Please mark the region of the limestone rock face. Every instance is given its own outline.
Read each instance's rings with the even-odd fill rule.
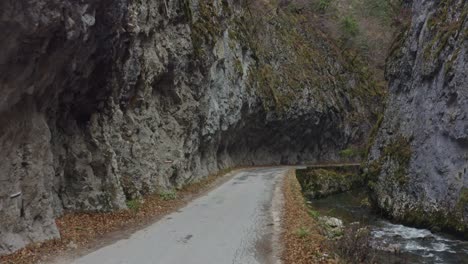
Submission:
[[[275,41],[275,36],[283,35],[280,19],[269,30],[273,32],[265,42],[286,52],[275,54],[273,47],[262,48],[251,40],[256,37],[247,27],[254,24],[242,20],[247,14],[238,1],[216,0],[146,0],[140,1],[118,0],[18,0],[0,2],[0,29],[3,33],[0,46],[0,254],[9,253],[30,243],[60,236],[53,218],[69,211],[106,211],[126,208],[125,201],[165,188],[173,188],[231,166],[259,164],[285,164],[338,159],[338,150],[364,142],[373,117],[368,105],[358,95],[358,87],[372,88],[352,65],[347,65],[336,51],[319,34],[311,36],[315,60],[303,64],[295,63],[305,55],[296,53],[296,46],[286,46],[291,40]],[[273,85],[265,76],[266,68],[276,81]],[[328,79],[319,87],[308,80]],[[314,74],[301,73],[307,68],[314,69]],[[279,105],[285,97],[295,99]],[[288,83],[294,78],[294,90]],[[317,63],[321,53],[324,60]]]
[[[411,18],[407,29],[395,43],[388,61],[387,72],[390,88],[386,110],[370,154],[368,170],[372,180],[370,186],[372,190],[375,204],[393,217],[414,224],[440,227],[467,234],[468,228],[468,58],[468,3],[462,0],[436,1],[424,1],[413,1]]]

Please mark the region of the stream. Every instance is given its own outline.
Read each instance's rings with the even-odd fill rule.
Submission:
[[[362,206],[362,202],[366,197],[365,191],[359,189],[344,193],[330,196],[326,198],[316,200],[311,198],[309,202],[313,208],[322,215],[330,216],[339,218],[343,221],[345,225],[354,222],[358,222],[369,226],[371,232],[372,246],[376,251],[376,257],[377,263],[387,264],[392,263],[452,263],[457,264],[464,263],[468,263],[468,241],[462,241],[450,235],[442,233],[434,233],[429,230],[416,228],[393,223],[375,214],[366,206]],[[388,249],[390,248],[398,248],[399,253],[395,254],[381,249]]]

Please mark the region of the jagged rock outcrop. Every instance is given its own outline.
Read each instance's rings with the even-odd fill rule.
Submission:
[[[104,211],[125,208],[125,201],[166,188],[175,187],[230,166],[253,164],[273,164],[338,159],[338,150],[363,143],[374,115],[372,111],[379,96],[365,70],[349,61],[320,33],[308,28],[290,27],[300,14],[274,8],[267,20],[233,0],[147,0],[141,1],[119,0],[17,0],[0,2],[0,28],[4,33],[0,43],[0,254],[11,252],[30,243],[60,236],[53,219],[67,211]],[[257,38],[258,26],[263,35]]]
[[[386,213],[395,218],[413,224],[431,226],[468,234],[468,74],[468,2],[461,0],[446,0],[442,1],[412,1],[412,21],[395,43],[388,61],[387,76],[389,80],[389,96],[385,113],[369,156],[368,171],[371,178],[370,186],[375,204]]]

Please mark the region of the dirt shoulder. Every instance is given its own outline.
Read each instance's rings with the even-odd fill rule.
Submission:
[[[282,248],[281,255],[282,264],[300,264],[323,263],[336,263],[338,262],[328,245],[326,237],[322,233],[319,224],[309,213],[309,209],[301,192],[301,187],[296,178],[295,170],[290,170],[285,178],[282,186],[283,200],[283,207],[281,227],[282,228],[281,239]]]
[[[168,214],[178,210],[194,199],[207,193],[228,180],[242,169],[225,170],[188,185],[175,193],[177,195],[165,195],[155,194],[147,196],[140,200],[136,201],[132,201],[129,205],[131,209],[105,213],[75,213],[67,214],[56,219],[56,223],[59,229],[61,235],[60,239],[53,240],[32,244],[10,255],[0,256],[0,263],[13,264],[23,264],[56,262],[61,263],[69,261],[75,257],[81,256],[107,245],[119,239],[129,237],[132,233],[153,223]]]

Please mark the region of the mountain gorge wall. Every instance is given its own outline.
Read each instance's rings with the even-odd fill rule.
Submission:
[[[468,235],[468,129],[467,125],[468,103],[468,5],[467,1],[451,0],[442,1],[413,1],[411,22],[395,43],[387,63],[387,77],[389,81],[389,96],[386,110],[369,157],[368,170],[371,180],[370,186],[375,204],[384,212],[397,219],[412,224],[444,229]]]
[[[238,1],[216,0],[211,1],[161,0],[130,1],[90,0],[79,1],[45,0],[9,0],[0,2],[0,28],[4,33],[0,46],[0,205],[0,254],[9,253],[30,243],[59,237],[54,218],[66,212],[81,211],[106,211],[126,208],[126,201],[164,189],[178,187],[227,167],[243,165],[280,164],[337,160],[339,151],[351,145],[362,145],[373,122],[380,95],[368,73],[343,56],[322,33],[299,25],[304,14],[272,8],[270,13],[259,16]]]

